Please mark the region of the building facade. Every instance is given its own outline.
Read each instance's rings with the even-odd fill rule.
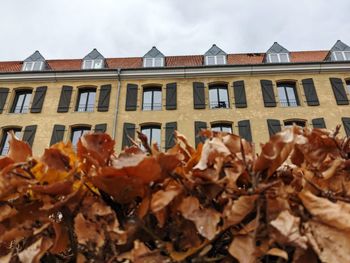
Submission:
[[[342,124],[341,135],[350,137],[350,47],[338,40],[330,50],[322,51],[301,51],[291,52],[275,42],[266,53],[227,54],[214,44],[204,55],[178,56],[165,56],[154,46],[144,57],[122,58],[105,58],[95,49],[82,59],[47,60],[37,51],[24,61],[0,62],[0,156],[8,152],[8,131],[13,130],[17,136],[31,144],[35,155],[41,154],[44,149],[57,142],[71,140],[74,146],[80,136],[88,131],[107,132],[117,141],[116,150],[118,151],[132,143],[129,138],[135,138],[136,130],[144,133],[164,151],[174,144],[173,131],[178,130],[186,136],[192,144],[198,144],[203,138],[196,135],[203,128],[236,133],[250,141],[258,143],[267,141],[270,136],[284,127],[295,124],[302,126],[334,129],[338,124]]]

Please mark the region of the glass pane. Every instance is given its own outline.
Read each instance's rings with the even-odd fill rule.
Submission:
[[[350,51],[345,51],[344,53],[346,60],[350,60]]]
[[[151,58],[145,58],[144,61],[144,66],[147,67],[152,67],[153,65],[153,59]]]
[[[285,87],[283,86],[279,86],[281,87],[277,87],[279,99],[280,103],[282,107],[286,107],[288,106],[287,95],[286,97]]]
[[[225,132],[232,133],[232,127],[231,127],[227,125],[222,127],[222,131]]]
[[[16,94],[17,98],[15,101],[16,104],[15,105],[13,112],[16,113],[21,113],[22,111],[22,106],[25,98],[25,94]]]
[[[215,57],[213,56],[207,56],[207,64],[210,65],[215,65]]]
[[[162,98],[161,91],[153,91],[153,110],[161,110],[162,102]]]
[[[153,59],[155,60],[155,67],[161,67],[162,65],[162,58],[157,58]]]
[[[143,127],[142,129],[141,127],[141,133],[142,133],[147,136],[148,142],[150,145],[151,135],[151,129],[147,127]],[[141,148],[144,152],[146,150],[141,143]]]
[[[289,106],[295,107],[296,105],[297,107],[297,101],[294,88],[292,87],[286,87],[286,89],[288,97]]]
[[[93,61],[91,60],[85,60],[84,63],[84,69],[91,69],[93,65]]]
[[[9,147],[9,137],[10,137],[7,132],[8,131],[4,131],[3,138],[3,146],[1,150],[1,154],[0,155],[6,155],[8,153]]]
[[[214,124],[211,129],[213,130],[211,131],[224,132],[232,133],[232,126],[229,124]]]
[[[143,94],[143,110],[145,111],[152,110],[152,91],[144,91]]]
[[[288,54],[284,53],[280,54],[279,53],[280,58],[280,62],[289,62],[288,58]]]
[[[36,62],[34,62],[34,66],[33,69],[34,71],[38,71],[41,70],[42,62],[38,61]]]
[[[220,132],[221,131],[221,127],[217,125],[213,126],[212,126],[211,130],[213,131]]]
[[[160,134],[161,130],[158,128],[152,128],[152,133],[151,144],[156,143],[157,143],[158,147],[160,147],[161,143],[161,132]]]
[[[346,82],[347,89],[349,94],[350,94],[350,81],[348,82]]]
[[[25,96],[24,102],[23,106],[22,113],[27,113],[29,110],[30,103],[31,97],[32,94],[30,93],[26,93]]]
[[[88,96],[88,92],[84,91],[80,91],[79,97],[79,101],[77,111],[81,112],[86,111],[86,107]]]
[[[89,128],[85,127],[81,128],[75,128],[72,130],[71,141],[74,148],[75,148],[78,142],[80,137],[85,134],[89,132],[90,130]]]
[[[221,56],[216,56],[217,61],[217,65],[218,63],[220,65],[221,63],[221,65],[224,64],[225,64],[225,60],[223,55],[219,55]]]
[[[335,52],[334,53],[335,57],[337,61],[343,61],[344,60],[342,52],[337,51]]]
[[[218,108],[218,99],[219,101],[218,95],[217,88],[212,88],[210,89],[209,90],[209,100],[210,108]]]
[[[22,70],[27,71],[31,71],[32,70],[33,62],[25,62],[24,67],[24,69]]]
[[[88,94],[87,109],[88,112],[92,112],[94,110],[94,106],[95,102],[96,92],[94,91],[89,91]]]
[[[94,60],[94,67],[95,69],[99,69],[102,68],[103,60]]]
[[[278,55],[276,54],[269,54],[270,62],[273,63],[278,63],[279,62],[278,57]]]
[[[226,88],[220,88],[219,91],[219,100],[218,104],[219,108],[229,108],[228,93]]]

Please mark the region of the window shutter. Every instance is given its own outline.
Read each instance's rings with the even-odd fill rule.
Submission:
[[[347,137],[350,137],[350,118],[348,117],[343,117],[342,120],[345,131]]]
[[[326,128],[326,127],[325,123],[324,118],[314,118],[316,119],[312,119],[312,124],[314,128]]]
[[[122,145],[122,149],[123,149],[127,146],[131,146],[132,144],[129,138],[129,137],[133,139],[135,138],[135,124],[129,123],[124,123],[123,128],[123,134]]]
[[[32,105],[31,109],[31,113],[39,113],[41,112],[45,97],[47,89],[47,86],[37,87],[36,89]]]
[[[37,127],[37,125],[30,125],[32,126],[27,126],[25,127],[23,136],[22,140],[27,142],[30,146],[31,147],[32,147],[36,131]]]
[[[55,124],[53,130],[52,136],[51,137],[50,146],[59,142],[63,140],[64,137],[65,127],[64,125]]]
[[[107,112],[109,108],[110,96],[111,90],[111,86],[110,84],[108,85],[102,85],[100,89],[99,99],[98,104],[98,111],[101,112]]]
[[[246,108],[247,106],[245,88],[244,81],[237,81],[233,82],[234,95],[235,99],[235,107],[238,108]]]
[[[342,80],[338,78],[330,78],[330,80],[335,98],[337,103],[337,105],[349,105],[349,101],[347,97],[346,93]]]
[[[200,142],[204,143],[205,139],[205,137],[204,136],[200,136],[198,135],[201,130],[203,129],[207,129],[207,125],[206,122],[199,121],[195,121],[195,142],[196,148],[197,146]]]
[[[177,84],[175,83],[170,83],[166,85],[166,110],[175,110],[177,107]]]
[[[281,125],[279,120],[272,119],[268,119],[267,122],[269,133],[270,137],[277,133],[281,131]]]
[[[67,112],[69,111],[69,107],[71,99],[73,87],[71,86],[63,86],[61,90],[61,93],[58,107],[57,112],[63,113],[61,112]]]
[[[95,132],[98,133],[105,133],[107,129],[107,124],[105,123],[101,124],[99,124],[95,125]]]
[[[166,140],[165,145],[165,149],[167,150],[174,146],[175,142],[174,133],[177,128],[177,122],[168,122],[170,123],[166,123],[165,130],[166,128],[165,134]]]
[[[308,106],[316,106],[320,105],[314,84],[312,77],[307,79],[303,79],[302,82],[303,87],[306,100]]]
[[[205,109],[205,90],[204,83],[200,82],[194,82],[193,85],[193,95],[194,105],[194,109]]]
[[[126,106],[125,110],[128,111],[135,111],[137,107],[137,100],[138,90],[138,86],[134,84],[127,84],[126,102]]]
[[[243,121],[239,121],[238,124],[239,136],[250,142],[252,142],[252,138],[250,122],[249,120],[241,120]]]
[[[6,101],[8,96],[9,90],[9,88],[0,88],[0,115],[3,112]]]
[[[260,80],[262,91],[264,103],[265,108],[266,107],[276,107],[276,103],[275,96],[273,88],[273,84],[272,81],[268,80]]]

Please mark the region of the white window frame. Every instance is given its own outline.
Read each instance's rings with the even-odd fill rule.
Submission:
[[[268,62],[271,63],[285,63],[290,62],[290,58],[288,53],[270,53],[269,55],[268,53]],[[272,54],[275,55],[277,55],[278,62],[273,62],[271,58],[271,56]],[[281,55],[286,55],[287,57],[287,62],[282,62],[281,59]]]
[[[144,58],[143,61],[143,67],[164,67],[164,58]],[[161,64],[160,66],[156,65],[156,60],[160,60],[160,64]],[[151,61],[151,63],[150,63],[151,65],[147,65],[147,61]]]
[[[23,64],[22,71],[34,71],[34,68],[39,62],[40,64],[38,71],[41,71],[43,67],[44,62],[42,61],[33,61],[29,62],[24,62]],[[29,67],[29,68],[26,67],[30,66]]]
[[[102,69],[103,67],[103,59],[97,59],[93,60],[91,59],[89,60],[84,60],[83,63],[83,69]],[[90,62],[91,62],[91,67],[87,67],[87,63]],[[97,66],[97,62],[101,62],[101,66],[97,67],[96,64]]]
[[[205,57],[205,61],[206,65],[223,65],[227,64],[227,60],[225,55],[216,55],[214,56],[207,56]],[[218,64],[217,59],[217,57],[220,57],[218,56],[223,57],[223,62],[222,64]],[[209,62],[209,58],[214,58],[214,64],[210,64]]]
[[[332,55],[335,61],[349,61],[350,59],[349,60],[346,56],[346,54],[348,54],[350,58],[350,51],[334,51],[333,50]],[[336,54],[336,53],[341,54],[343,59],[339,60],[337,59]]]

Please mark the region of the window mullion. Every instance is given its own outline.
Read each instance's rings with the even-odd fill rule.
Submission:
[[[24,105],[26,100],[26,94],[23,94],[22,106],[21,104],[20,109],[20,113],[22,113],[24,109]]]

